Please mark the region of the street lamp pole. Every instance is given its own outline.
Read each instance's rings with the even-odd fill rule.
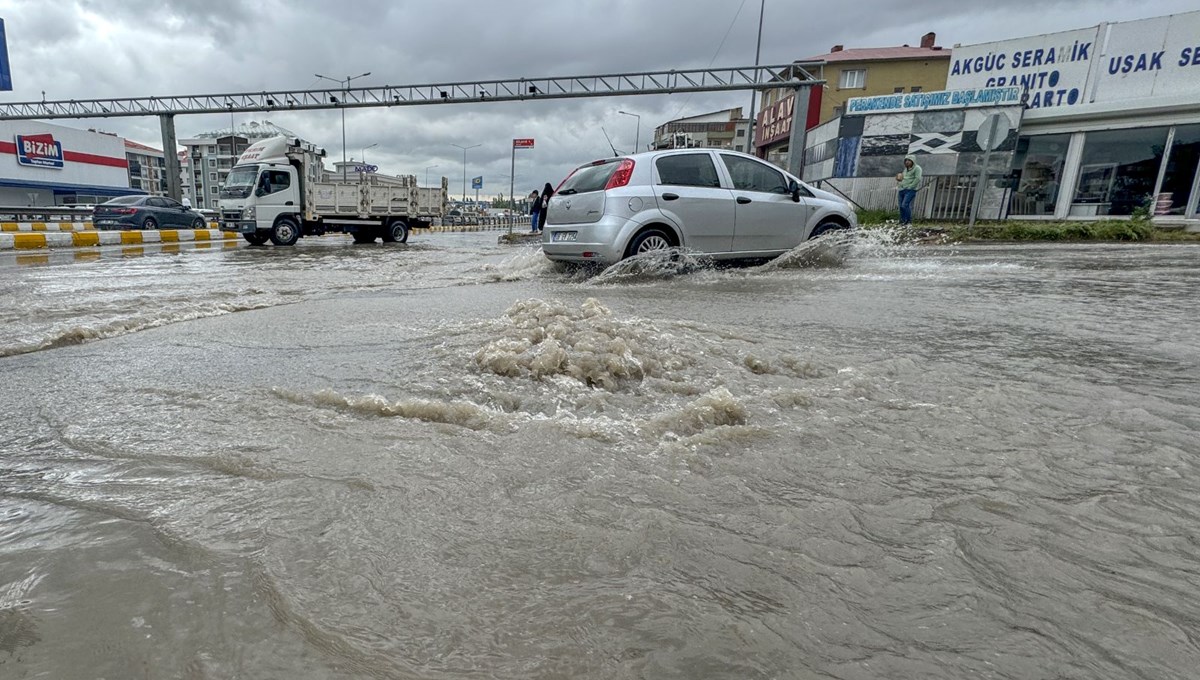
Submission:
[[[429,186],[428,179],[428,174],[430,169],[434,169],[438,167],[438,165],[433,165],[425,168],[425,186],[427,187]]]
[[[361,148],[361,157],[362,163],[365,167],[367,165],[365,157],[365,150],[373,148],[378,146],[378,143],[374,143],[370,145]]]
[[[481,144],[477,144],[468,146],[463,146],[455,144],[450,145],[463,150],[463,187],[462,191],[463,203],[466,204],[466,175],[467,173],[466,168],[467,150],[481,146]]]
[[[319,74],[313,74],[317,77],[335,82],[342,86],[343,97],[340,103],[341,112],[342,134],[343,168],[343,178],[345,177],[347,160],[346,153],[345,102],[348,92],[349,85],[352,80],[364,77],[371,75],[371,72],[367,72],[354,76],[348,76],[344,79],[337,79]]]
[[[623,111],[618,111],[618,113],[629,116],[635,117],[637,120],[634,153],[640,153],[640,115]]]

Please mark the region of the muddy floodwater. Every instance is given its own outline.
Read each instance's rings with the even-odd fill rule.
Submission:
[[[718,267],[685,254],[594,272],[559,270],[531,246],[498,246],[495,233],[415,235],[409,245],[355,246],[340,238],[306,239],[294,248],[211,248],[0,256],[0,678],[106,679],[345,678],[731,678],[1196,678],[1200,655],[1200,246],[1190,245],[913,246],[882,233],[814,246],[756,266]]]

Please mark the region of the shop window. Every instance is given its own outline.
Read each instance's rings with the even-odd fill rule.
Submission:
[[[1020,180],[1010,199],[1010,215],[1050,215],[1054,214],[1070,138],[1068,134],[1025,137],[1019,139],[1013,165],[1020,170]]]
[[[1079,178],[1070,212],[1075,215],[1131,215],[1137,208],[1149,205],[1163,158],[1168,127],[1116,130],[1086,133]]]
[[[840,89],[861,89],[865,87],[865,69],[858,69],[854,70],[843,70],[840,75],[839,86]]]
[[[1184,215],[1194,186],[1200,162],[1200,125],[1176,126],[1175,134],[1168,160],[1160,193],[1157,197],[1155,214]]]

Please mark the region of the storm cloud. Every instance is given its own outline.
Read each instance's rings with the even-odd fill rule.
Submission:
[[[760,3],[753,0],[572,0],[568,2],[445,0],[264,1],[160,0],[0,1],[0,16],[6,21],[14,89],[3,101],[113,97],[321,88],[334,84],[315,78],[317,72],[337,78],[371,71],[355,85],[396,85],[495,78],[540,77],[753,64]],[[638,121],[617,111],[639,114],[642,145],[652,137],[654,127],[670,119],[735,106],[749,110],[750,92],[703,95],[670,95],[352,110],[346,113],[347,155],[358,159],[368,145],[367,160],[389,174],[442,175],[450,177],[451,194],[461,191],[463,156],[453,145],[482,145],[469,151],[466,174],[485,176],[485,195],[508,194],[511,138],[532,137],[538,141],[533,151],[518,151],[515,182],[518,193],[561,179],[576,165],[611,154],[605,131],[620,151],[632,150]],[[1195,0],[1165,0],[1142,4],[1075,0],[1016,0],[984,6],[952,0],[923,0],[902,4],[878,0],[838,3],[766,0],[761,63],[783,63],[827,52],[831,46],[868,47],[918,43],[922,34],[935,31],[940,45],[969,44],[1192,10]],[[341,117],[337,111],[235,115],[235,122],[268,119],[327,149],[331,159],[341,158]],[[69,126],[101,128],[156,147],[162,144],[154,117],[58,121]],[[182,138],[229,126],[229,115],[177,117],[177,134]]]

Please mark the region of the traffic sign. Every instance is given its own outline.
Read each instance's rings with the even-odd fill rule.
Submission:
[[[534,138],[513,138],[513,148],[534,148]]]
[[[471,183],[473,189],[481,189],[483,185],[483,176],[479,176],[472,179]]]
[[[979,126],[977,134],[977,143],[980,148],[986,151],[996,150],[1008,136],[1011,128],[1008,117],[1000,113],[992,113]]]

